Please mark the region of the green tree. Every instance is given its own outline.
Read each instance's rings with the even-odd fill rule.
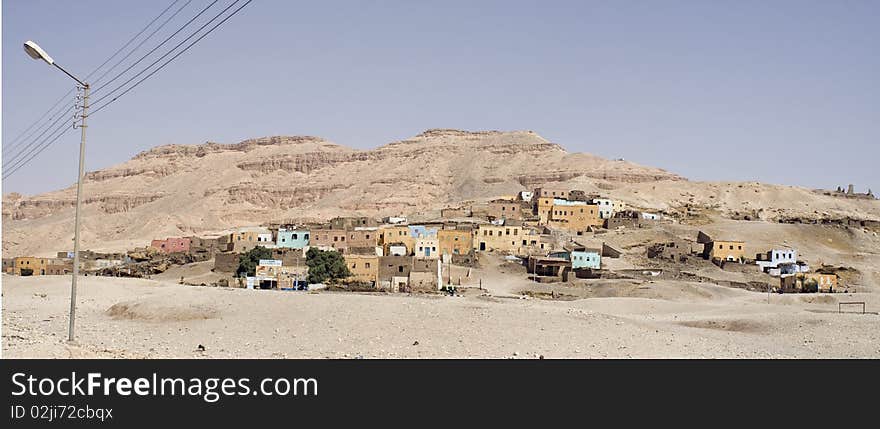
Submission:
[[[272,259],[272,251],[262,246],[258,246],[240,255],[239,262],[239,266],[236,272],[239,277],[246,276],[254,276],[255,274],[256,267],[261,259]]]
[[[309,249],[306,255],[306,264],[309,268],[308,275],[308,283],[322,283],[328,280],[335,280],[347,277],[351,275],[348,269],[343,256],[337,251],[321,251],[314,247]]]

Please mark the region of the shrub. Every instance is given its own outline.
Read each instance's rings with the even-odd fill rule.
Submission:
[[[336,280],[351,276],[351,274],[347,267],[343,255],[337,251],[322,251],[316,248],[310,248],[307,253],[306,258],[306,264],[309,268],[308,275],[308,282],[312,284],[317,283],[323,283],[328,280]]]
[[[256,267],[261,259],[272,259],[272,251],[262,246],[258,246],[242,254],[239,259],[239,266],[236,272],[237,276],[241,277],[244,276],[255,276]]]

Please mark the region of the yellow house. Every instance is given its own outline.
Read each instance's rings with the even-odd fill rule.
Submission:
[[[814,279],[817,283],[819,292],[833,292],[838,286],[838,276],[835,274],[809,273],[804,274],[804,279]]]
[[[585,204],[583,205],[553,205],[550,207],[549,220],[545,223],[549,226],[567,230],[573,233],[579,233],[585,231],[591,226],[597,227],[602,225],[604,221],[601,219],[598,205]]]
[[[550,214],[554,203],[554,197],[538,197],[536,207],[539,217],[541,223],[546,224],[550,218]]]
[[[352,281],[371,283],[375,285],[378,280],[378,275],[379,257],[374,255],[346,254],[344,256],[345,262],[352,275],[345,280]]]
[[[448,255],[460,254],[465,255],[470,253],[473,248],[473,234],[472,230],[443,229],[438,231],[439,249],[439,254],[450,254]]]
[[[717,240],[707,244],[712,245],[709,254],[709,260],[738,261],[745,258],[745,242],[741,241],[723,241]]]
[[[411,235],[409,227],[406,225],[383,225],[378,228],[379,245],[383,246],[384,255],[388,255],[390,245],[395,244],[402,244],[406,246],[408,253],[412,253],[414,248],[415,240]]]
[[[523,231],[521,226],[481,224],[474,232],[473,242],[474,250],[479,251],[495,251],[515,253],[520,253],[520,244],[523,238]]]
[[[13,274],[21,276],[23,269],[26,273],[30,269],[30,276],[48,275],[47,268],[54,263],[55,258],[40,258],[27,256],[29,257],[15,257],[13,264]]]

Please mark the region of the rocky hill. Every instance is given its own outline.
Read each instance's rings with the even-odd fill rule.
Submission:
[[[167,145],[148,150],[117,166],[88,173],[84,187],[83,245],[93,250],[119,250],[146,244],[152,238],[219,231],[236,226],[306,219],[325,219],[340,215],[362,214],[375,216],[422,213],[467,200],[476,200],[528,190],[541,185],[572,186],[589,191],[599,191],[643,207],[670,209],[691,203],[728,204],[718,210],[735,209],[742,202],[724,194],[709,198],[716,191],[663,170],[621,161],[614,161],[583,153],[572,153],[530,131],[501,132],[489,131],[429,130],[415,137],[369,150],[355,150],[315,137],[265,137],[232,144]],[[13,194],[3,196],[3,250],[5,255],[46,254],[71,247],[75,186],[30,197]],[[764,185],[734,188],[740,197],[753,198],[770,214],[779,198],[760,198]],[[874,201],[858,202],[841,201],[840,213],[877,214],[877,207]]]

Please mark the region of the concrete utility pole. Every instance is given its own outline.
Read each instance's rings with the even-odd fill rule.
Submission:
[[[90,86],[73,75],[56,63],[45,51],[32,41],[26,41],[23,48],[32,59],[40,59],[57,68],[77,82],[83,90],[83,101],[81,117],[81,137],[77,183],[75,218],[74,235],[74,256],[71,289],[69,323],[68,341],[73,343],[75,336],[75,320],[77,280],[79,275],[79,257],[80,243],[79,236],[81,219],[82,187],[84,175],[84,165],[86,134],[86,121],[88,114]]]

